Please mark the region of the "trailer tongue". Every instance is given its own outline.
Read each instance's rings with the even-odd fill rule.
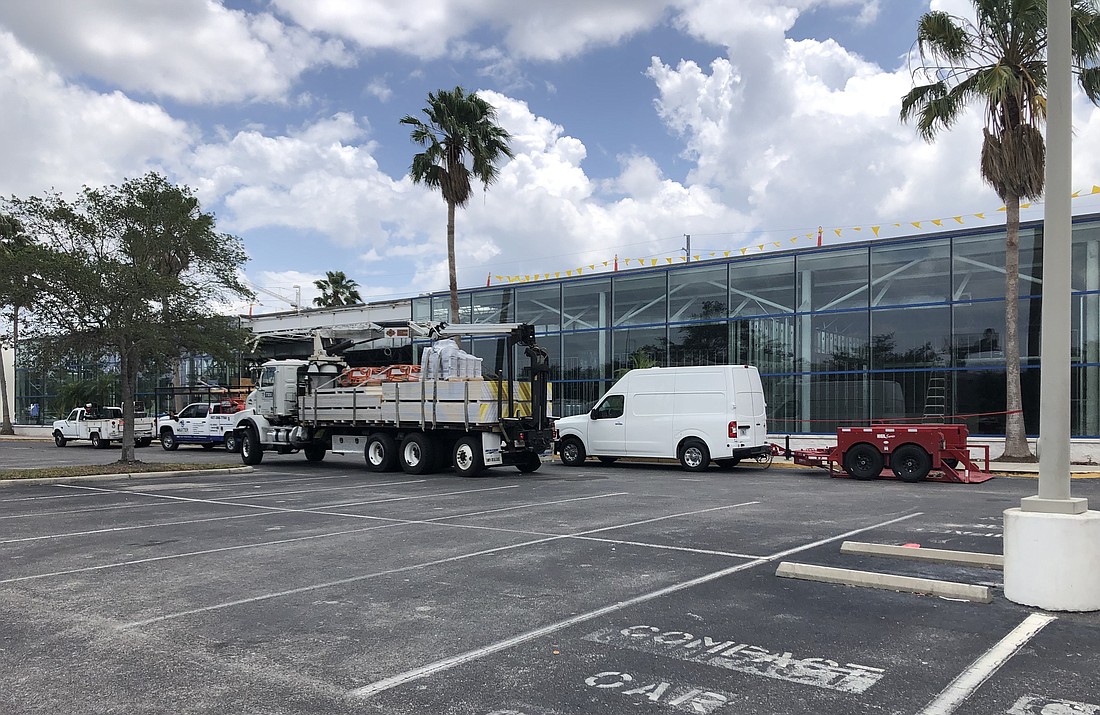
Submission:
[[[964,483],[981,483],[994,477],[989,471],[989,445],[968,445],[968,429],[964,425],[948,424],[885,424],[866,427],[837,428],[837,446],[830,448],[791,450],[791,456],[796,464],[827,469],[831,477],[848,477],[859,480],[870,480],[882,477],[893,478],[908,482],[929,481]],[[984,469],[972,460],[971,450],[984,450]]]

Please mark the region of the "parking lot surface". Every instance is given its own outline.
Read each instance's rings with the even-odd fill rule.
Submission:
[[[481,715],[564,715],[578,713],[1100,713],[1100,615],[1044,613],[1005,601],[998,570],[900,561],[839,552],[844,540],[1001,553],[1001,513],[1036,491],[1035,480],[999,478],[980,485],[848,481],[807,470],[750,468],[690,474],[667,466],[592,463],[576,470],[550,463],[531,476],[500,468],[479,479],[368,473],[358,458],[329,456],[321,465],[270,453],[253,474],[105,480],[51,484],[7,483],[0,493],[0,709],[12,713],[447,713]],[[992,585],[992,604],[778,578],[775,569],[782,560]],[[1074,481],[1074,494],[1100,503],[1100,480]],[[22,456],[66,452],[42,443]]]

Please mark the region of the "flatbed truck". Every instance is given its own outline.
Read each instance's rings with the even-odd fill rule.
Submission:
[[[533,325],[518,323],[457,325],[442,323],[409,323],[409,330],[429,340],[463,336],[505,336],[507,347],[507,375],[453,379],[423,377],[414,381],[342,386],[339,378],[349,367],[337,353],[353,341],[325,348],[320,333],[314,333],[314,353],[307,359],[270,360],[261,366],[256,388],[247,397],[244,417],[236,428],[243,464],[260,464],[265,450],[285,454],[301,451],[310,463],[323,460],[327,452],[363,454],[368,470],[379,472],[400,470],[417,476],[452,467],[460,476],[477,476],[492,466],[513,466],[523,473],[536,472],[553,443],[552,420],[548,408],[548,353],[535,342]],[[528,379],[516,380],[515,347],[519,345],[530,362]]]

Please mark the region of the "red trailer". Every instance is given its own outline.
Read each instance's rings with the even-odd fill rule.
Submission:
[[[828,469],[830,476],[869,480],[883,476],[909,482],[917,482],[922,480],[967,483],[981,483],[994,477],[989,472],[989,449],[987,445],[968,445],[968,429],[962,424],[884,424],[865,427],[837,428],[837,446],[830,448],[797,450],[792,452],[794,463]],[[971,450],[984,450],[984,469],[980,469],[971,456]]]

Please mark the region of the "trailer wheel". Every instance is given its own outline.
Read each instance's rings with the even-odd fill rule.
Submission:
[[[160,436],[160,440],[162,448],[167,451],[174,451],[179,448],[178,442],[173,432],[169,428],[162,431]]]
[[[477,477],[484,471],[484,461],[481,446],[481,440],[474,436],[468,435],[459,439],[455,444],[453,452],[453,465],[456,474],[463,477]]]
[[[927,476],[931,468],[932,462],[931,456],[920,446],[912,444],[906,444],[897,448],[893,453],[890,460],[890,466],[901,481],[912,483],[924,480]]]
[[[399,457],[402,469],[406,474],[420,475],[432,473],[436,468],[436,462],[435,445],[429,436],[419,432],[414,432],[407,435],[402,442]]]
[[[224,439],[224,445],[227,452],[234,453],[240,451],[240,441],[235,431],[231,432],[226,432]]]
[[[877,448],[867,443],[859,443],[851,447],[844,453],[843,460],[844,468],[852,478],[859,480],[870,480],[877,479],[880,475],[884,466],[884,458]]]
[[[526,454],[516,466],[521,473],[532,473],[538,470],[543,463],[539,454],[531,452]]]
[[[56,447],[65,447],[67,443],[67,440],[63,434],[59,431],[54,431],[53,435]]]
[[[709,467],[710,459],[709,450],[704,442],[696,438],[689,438],[683,442],[680,448],[678,457],[681,465],[686,471],[704,471]]]
[[[327,450],[323,445],[316,445],[310,444],[303,448],[303,451],[308,462],[313,463],[318,463],[324,460]]]
[[[241,443],[241,454],[242,462],[247,465],[256,465],[262,462],[263,456],[263,452],[256,429],[252,427],[248,427],[243,432]]]
[[[579,466],[583,464],[586,458],[586,452],[582,442],[575,437],[568,437],[563,440],[559,450],[562,463],[567,466]]]
[[[941,460],[943,464],[953,469],[957,468],[959,464],[959,460],[957,458],[949,457]]]

